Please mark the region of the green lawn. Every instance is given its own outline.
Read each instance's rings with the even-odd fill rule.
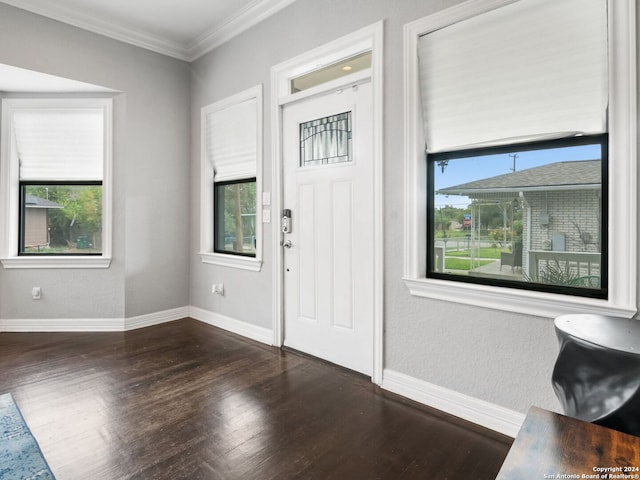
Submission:
[[[509,251],[498,248],[481,248],[475,251],[475,256],[481,258],[492,258],[496,259],[500,258],[500,253],[504,251]],[[447,257],[471,257],[471,254],[469,250],[463,250],[457,251],[453,250],[449,250],[445,253]]]
[[[469,258],[451,258],[445,257],[445,269],[452,270],[471,270],[471,263]],[[492,260],[483,260],[479,261],[474,261],[474,268],[492,263]]]

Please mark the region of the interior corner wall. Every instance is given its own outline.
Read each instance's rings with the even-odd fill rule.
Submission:
[[[191,198],[192,252],[198,249],[200,111],[202,107],[260,83],[265,86],[264,135],[264,191],[271,191],[271,102],[270,68],[275,65],[377,21],[384,20],[384,241],[385,245],[384,282],[384,329],[385,369],[399,373],[522,413],[532,405],[559,411],[560,406],[552,390],[551,375],[558,349],[552,319],[536,317],[410,296],[403,280],[404,211],[403,172],[403,25],[461,2],[457,0],[329,0],[298,0],[285,9],[192,63],[191,100],[192,194]],[[272,229],[277,227],[278,212],[271,212],[272,224],[265,224],[265,267],[259,274],[202,264],[196,255],[191,258],[191,305],[267,328],[272,327],[272,270],[271,245]],[[228,296],[218,298],[210,293],[213,282],[224,282]]]
[[[0,63],[103,86],[122,92],[114,97],[113,202],[113,261],[108,269],[0,269],[0,319],[120,319],[188,306],[189,170],[189,67],[187,63],[104,37],[0,3]],[[42,300],[33,301],[30,294],[32,285],[42,287]]]

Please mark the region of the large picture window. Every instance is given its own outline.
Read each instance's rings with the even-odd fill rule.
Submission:
[[[413,295],[547,317],[578,311],[630,317],[636,313],[637,215],[637,113],[636,42],[634,1],[584,0],[478,0],[462,3],[405,26],[406,153],[405,160],[405,284]]]
[[[449,153],[428,155],[428,234],[429,244],[427,277],[602,298],[607,297],[607,157],[607,135],[600,135]]]

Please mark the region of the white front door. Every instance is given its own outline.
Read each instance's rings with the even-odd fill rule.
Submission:
[[[374,219],[371,84],[367,82],[286,105],[283,109],[283,148],[284,208],[290,210],[290,233],[284,233],[284,341],[285,345],[368,375],[372,373],[373,361],[374,285]]]

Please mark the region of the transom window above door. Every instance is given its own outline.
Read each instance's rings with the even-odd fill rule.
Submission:
[[[371,68],[372,51],[368,51],[341,60],[326,66],[294,78],[290,82],[290,92],[295,93],[300,92],[348,75]]]

